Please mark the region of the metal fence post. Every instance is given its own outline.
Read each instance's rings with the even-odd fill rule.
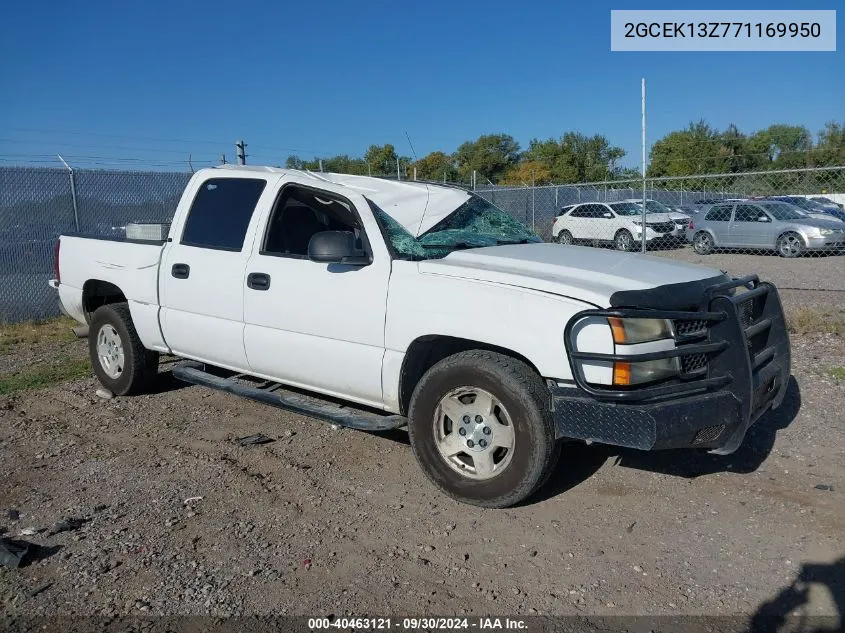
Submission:
[[[70,183],[75,225],[75,231],[79,232],[80,228],[79,224],[78,207],[75,179],[75,175],[73,170],[68,163],[64,160],[62,156],[57,154],[57,156],[69,172]]]

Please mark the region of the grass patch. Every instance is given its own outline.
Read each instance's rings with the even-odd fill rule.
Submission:
[[[812,334],[825,333],[845,338],[845,314],[841,311],[820,310],[802,307],[788,312],[786,318],[789,332],[793,334]]]
[[[14,373],[0,374],[0,395],[8,395],[18,392],[44,388],[69,380],[90,376],[92,371],[88,360],[68,357],[60,357],[50,364],[40,364],[31,366]]]
[[[79,325],[76,321],[64,316],[45,320],[10,324],[0,324],[0,354],[12,353],[16,347],[23,345],[31,345],[36,343],[72,341],[76,338],[70,329]]]
[[[845,366],[840,366],[836,367],[832,367],[827,370],[827,374],[831,377],[840,380],[845,380]]]

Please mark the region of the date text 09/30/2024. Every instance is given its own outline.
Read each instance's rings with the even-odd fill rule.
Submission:
[[[429,630],[528,630],[527,624],[524,619],[514,618],[487,617],[465,618],[416,617],[393,618],[383,617],[347,617],[345,618],[309,618],[307,624],[309,630],[317,631],[322,630],[356,630],[395,630],[406,631]]]

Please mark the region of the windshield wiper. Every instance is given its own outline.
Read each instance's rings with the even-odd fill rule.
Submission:
[[[459,249],[480,248],[490,245],[480,244],[472,244],[465,242],[458,242],[456,243],[424,243],[420,244],[423,248],[430,249],[439,249],[450,248]]]
[[[498,239],[496,240],[498,245],[526,244],[531,243],[535,243],[535,240],[527,238],[522,239],[514,240],[504,240]]]

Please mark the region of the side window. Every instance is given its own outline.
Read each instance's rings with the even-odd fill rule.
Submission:
[[[760,216],[766,216],[762,209],[752,205],[738,205],[736,208],[734,222],[757,222]]]
[[[309,243],[314,234],[324,231],[350,231],[354,233],[363,252],[363,234],[357,217],[350,203],[330,193],[293,185],[284,186],[272,210],[265,233],[260,254],[282,256],[303,259],[307,259]]]
[[[726,222],[730,221],[731,213],[733,205],[716,205],[708,211],[705,220],[712,221],[722,221]]]
[[[573,208],[574,205],[569,205],[562,208],[561,209],[557,215],[560,216],[564,215]]]
[[[238,251],[242,249],[247,229],[258,200],[266,185],[266,180],[261,179],[229,178],[215,178],[204,181],[191,206],[185,224],[180,243],[184,245],[234,251]]]
[[[582,205],[576,207],[569,215],[569,217],[576,218],[583,218],[590,217],[589,213],[591,205]]]
[[[611,209],[606,205],[600,204],[595,205],[595,217],[602,219],[609,219],[606,214],[608,214],[611,216],[615,216]]]

